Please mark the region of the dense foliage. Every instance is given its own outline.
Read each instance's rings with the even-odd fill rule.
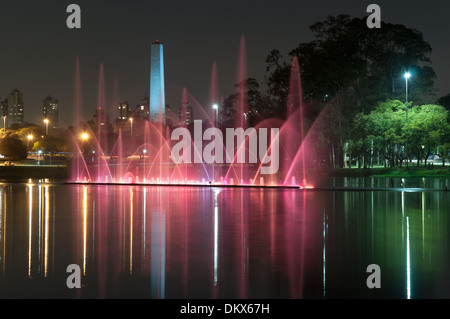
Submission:
[[[318,161],[325,162],[334,167],[343,167],[352,161],[346,161],[347,155],[356,156],[367,166],[370,152],[378,152],[391,166],[402,165],[405,160],[414,158],[427,160],[427,155],[440,154],[444,158],[448,140],[442,136],[448,121],[444,108],[431,104],[448,105],[448,96],[437,100],[434,87],[435,73],[431,65],[430,55],[433,50],[420,31],[396,24],[382,22],[381,29],[368,29],[364,18],[351,18],[347,15],[338,15],[313,24],[310,28],[314,37],[312,41],[300,44],[290,52],[287,61],[279,50],[272,50],[266,60],[267,65],[265,78],[262,84],[253,78],[236,85],[236,92],[226,99],[221,111],[224,122],[231,123],[236,105],[244,97],[248,102],[251,126],[263,118],[274,117],[285,119],[287,114],[290,78],[294,59],[298,61],[300,68],[304,109],[307,129],[314,126],[315,131],[310,131],[309,137],[313,140],[313,146]],[[412,74],[408,82],[409,119],[406,123],[406,94],[405,71]],[[379,131],[388,127],[388,131]]]

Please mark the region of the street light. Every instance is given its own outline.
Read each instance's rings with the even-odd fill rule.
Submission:
[[[46,135],[48,135],[48,128],[49,120],[48,119],[44,119],[44,121],[46,128]]]
[[[40,166],[41,164],[40,160],[41,162],[41,156],[42,152],[40,149],[38,152],[38,162]]]
[[[406,72],[404,76],[405,77],[406,89],[406,121],[408,121],[408,80],[411,76],[411,73],[410,72]]]
[[[28,140],[27,145],[27,150],[29,148],[29,144],[32,139],[34,138],[33,135],[29,134],[27,137]]]
[[[131,125],[130,123],[131,127],[131,138],[133,135],[133,119],[131,116],[130,119],[129,118]]]
[[[81,136],[82,140],[84,141],[88,139],[89,137],[87,133],[83,133]]]
[[[86,141],[90,138],[89,137],[88,133],[84,132],[83,132],[80,137],[81,137],[82,141],[83,150],[80,150],[80,152],[82,151],[83,155],[87,157],[87,145]]]
[[[215,125],[217,128],[218,124],[218,110],[219,106],[216,104],[215,104],[212,106],[215,111]]]

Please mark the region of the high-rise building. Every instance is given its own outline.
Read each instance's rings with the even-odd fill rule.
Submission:
[[[125,101],[118,104],[118,111],[117,116],[113,121],[113,131],[114,133],[118,133],[120,129],[124,130],[126,128],[127,124],[129,121],[130,116],[132,116],[132,111],[128,102],[129,101]]]
[[[129,105],[127,101],[126,101],[122,103],[119,103],[119,110],[118,119],[121,120],[127,120],[127,119],[130,115],[130,110]]]
[[[8,126],[10,126],[14,124],[18,124],[22,125],[24,121],[24,110],[23,93],[17,89],[14,89],[9,93],[8,98]]]
[[[138,110],[136,110],[136,115],[144,119],[148,119],[150,115],[150,106],[149,108],[150,101],[149,97],[146,95],[141,101],[140,105],[138,106]]]
[[[150,86],[150,112],[149,117],[151,121],[158,122],[165,122],[165,90],[164,67],[164,56],[163,45],[157,40],[151,47],[151,63]]]
[[[103,127],[106,129],[108,127],[109,123],[109,115],[105,109],[101,107],[97,107],[94,113],[94,122],[96,126],[97,129],[99,129]]]
[[[6,100],[0,100],[0,115],[2,120],[1,123],[1,128],[2,128],[6,129],[8,126],[7,120],[8,114],[8,99],[4,99]]]
[[[43,101],[43,110],[42,108],[43,119],[47,119],[49,122],[49,126],[53,128],[58,128],[59,126],[59,117],[58,113],[59,105],[58,100],[50,96],[47,96]]]
[[[193,121],[193,112],[191,103],[186,100],[187,101],[184,101],[180,108],[179,113],[179,126],[189,126]]]

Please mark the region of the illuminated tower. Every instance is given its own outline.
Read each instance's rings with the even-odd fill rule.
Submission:
[[[58,128],[59,126],[58,107],[59,105],[58,100],[50,96],[47,96],[43,101],[43,110],[42,108],[43,119],[48,119],[50,124],[52,128]]]
[[[151,63],[150,86],[150,120],[154,122],[158,122],[160,121],[165,122],[165,93],[164,70],[164,64],[163,45],[157,40],[151,47]]]
[[[23,124],[24,120],[24,112],[23,93],[17,89],[14,89],[8,96],[8,114],[7,120],[8,125],[17,124]]]

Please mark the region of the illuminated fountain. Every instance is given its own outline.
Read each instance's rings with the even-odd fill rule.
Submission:
[[[87,125],[73,132],[74,156],[72,162],[70,183],[113,184],[156,185],[185,185],[239,187],[282,187],[308,189],[313,187],[307,183],[307,143],[305,137],[301,82],[298,61],[294,58],[292,65],[286,120],[274,119],[261,119],[255,127],[247,127],[248,104],[244,94],[239,94],[232,127],[223,127],[219,120],[220,101],[218,96],[217,73],[217,65],[213,64],[210,93],[210,106],[204,109],[184,88],[181,101],[192,100],[195,108],[205,120],[196,121],[188,126],[170,126],[166,120],[171,114],[166,114],[158,120],[130,118],[130,129],[121,129],[111,138],[105,121],[105,96],[103,66],[100,66],[97,119],[95,130]],[[245,43],[242,37],[239,61],[239,90],[246,93]],[[79,62],[77,58],[75,74],[75,93],[77,121],[81,110],[81,79]]]

